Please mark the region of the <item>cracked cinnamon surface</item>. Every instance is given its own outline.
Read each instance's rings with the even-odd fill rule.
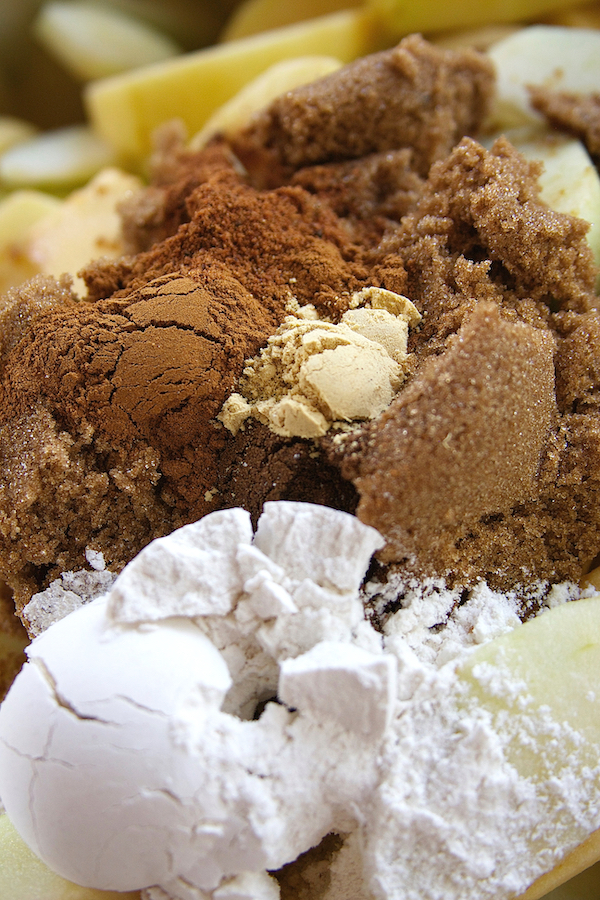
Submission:
[[[412,37],[387,57],[363,61],[277,103],[230,147],[219,139],[203,151],[187,151],[174,132],[163,132],[153,183],[123,211],[130,255],[116,262],[94,264],[84,273],[90,294],[79,301],[64,283],[36,281],[3,301],[0,400],[0,574],[12,587],[19,608],[63,570],[81,568],[86,547],[103,552],[108,567],[118,570],[150,540],[219,507],[244,506],[256,517],[266,499],[303,499],[348,510],[381,530],[387,541],[383,559],[412,573],[441,575],[459,586],[485,579],[498,586],[577,578],[600,544],[600,410],[597,391],[600,326],[593,288],[596,276],[583,222],[551,211],[537,200],[536,166],[524,161],[505,139],[487,151],[475,140],[492,92],[492,74],[484,58],[436,50]],[[235,389],[246,361],[264,347],[294,301],[336,324],[359,289],[372,286],[407,295],[423,317],[410,336],[407,378],[395,400],[378,418],[314,441],[279,437],[255,422],[233,436],[216,420],[223,403]],[[407,111],[424,84],[434,85],[438,101],[424,105],[414,138],[397,140],[393,122],[384,139],[348,141],[342,154],[336,137],[324,132],[318,153],[306,153],[307,126],[283,132],[263,124],[309,114],[316,96],[321,112],[354,84],[354,116],[346,116],[346,130],[363,132],[375,95],[359,87],[398,65],[409,82]],[[265,160],[285,146],[271,172],[278,187],[265,187]],[[233,153],[251,145],[243,171]]]

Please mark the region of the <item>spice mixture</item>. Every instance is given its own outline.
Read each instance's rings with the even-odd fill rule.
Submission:
[[[86,550],[102,552],[108,568],[116,572],[153,538],[220,507],[244,506],[256,517],[266,499],[308,499],[355,513],[386,536],[383,561],[419,576],[440,576],[458,586],[485,580],[495,587],[577,579],[597,550],[600,528],[600,412],[596,395],[600,319],[595,307],[595,271],[584,222],[552,211],[537,199],[536,170],[502,138],[488,151],[476,141],[493,91],[493,72],[484,56],[435,49],[414,35],[398,46],[284,96],[228,142],[216,138],[205,150],[187,150],[175,127],[163,131],[153,163],[154,181],[123,209],[130,255],[116,262],[96,262],[83,273],[89,296],[78,300],[65,282],[36,280],[2,300],[0,412],[0,574],[13,589],[18,609],[65,570],[82,568]],[[305,311],[334,327],[368,295],[367,287],[410,299],[422,317],[410,327],[403,380],[385,412],[337,423],[318,439],[276,434],[262,421],[247,419],[235,434],[218,417],[249,365],[291,312]]]

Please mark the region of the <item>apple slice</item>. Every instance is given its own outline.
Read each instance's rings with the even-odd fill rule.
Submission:
[[[75,275],[81,268],[93,260],[102,257],[115,258],[123,254],[124,250],[121,231],[121,220],[117,210],[119,204],[141,187],[141,181],[136,177],[111,166],[101,171],[84,187],[74,192],[45,216],[37,220],[30,229],[25,247],[28,257],[40,273],[57,277],[66,272],[72,274],[75,291],[84,296],[87,290],[84,281]]]
[[[85,125],[75,125],[43,133],[13,147],[0,156],[0,181],[8,188],[36,187],[62,192],[84,183],[99,170],[114,163],[115,158],[110,146]]]
[[[600,31],[590,29],[539,25],[521,30],[494,45],[489,51],[489,55],[497,70],[497,95],[489,126],[494,131],[542,121],[541,115],[533,109],[529,101],[528,85],[542,86],[554,90],[587,94],[598,91],[600,83]]]
[[[279,61],[305,55],[329,55],[333,49],[341,62],[347,62],[381,48],[381,39],[376,17],[361,10],[347,10],[201,50],[108,79],[90,83],[86,89],[85,97],[90,118],[98,133],[123,157],[139,164],[151,151],[151,136],[156,127],[169,119],[178,118],[185,123],[190,134],[198,132],[212,114],[251,80]]]
[[[565,848],[564,862],[537,882],[524,896],[529,900],[540,897],[575,874],[574,864],[583,870],[600,856],[600,836],[591,829],[585,834],[584,817],[565,812],[564,781],[565,777],[600,792],[598,769],[598,749],[600,745],[600,723],[598,690],[600,667],[600,595],[554,607],[509,633],[475,649],[459,667],[459,674],[469,688],[468,695],[492,715],[497,733],[504,736],[506,755],[519,773],[533,784],[544,787],[545,815],[554,825],[558,846],[549,848],[557,866],[561,846]],[[569,864],[569,844],[574,852]],[[587,810],[590,821],[594,816]],[[536,840],[532,835],[532,848]]]
[[[37,191],[22,190],[13,192],[0,201],[0,291],[5,292],[8,288],[19,284],[38,273],[39,269],[27,253],[26,244],[32,225],[60,206],[60,200],[52,195]]]
[[[227,23],[220,39],[227,41],[242,38],[253,34],[346,9],[361,6],[360,0],[293,0],[283,3],[279,0],[245,0],[234,12]]]
[[[35,36],[53,56],[59,60],[74,77],[83,81],[108,76],[162,60],[178,54],[182,51],[171,38],[146,23],[119,10],[83,2],[63,2],[55,0],[43,6],[33,26]]]
[[[5,814],[0,816],[0,896],[6,900],[64,900],[140,900],[139,892],[122,893],[102,891],[78,886],[64,879],[50,870],[24,843]]]
[[[0,153],[4,152],[10,148],[31,138],[35,135],[37,128],[30,122],[11,116],[0,116]]]
[[[191,142],[191,149],[201,149],[211,137],[218,133],[228,134],[244,126],[255,112],[265,107],[280,94],[325,76],[339,68],[343,63],[331,56],[303,56],[276,63],[248,84],[211,116],[203,128],[194,137]]]
[[[400,35],[415,31],[438,31],[443,29],[462,28],[485,24],[513,22],[521,20],[529,21],[554,10],[577,2],[577,0],[489,0],[485,4],[474,0],[456,0],[452,3],[441,3],[436,0],[370,0],[366,4],[380,15],[383,23],[390,33]]]

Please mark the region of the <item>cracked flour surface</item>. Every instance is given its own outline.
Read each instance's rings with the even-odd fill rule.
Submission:
[[[372,553],[382,544],[378,533],[347,514],[307,503],[268,503],[254,536],[246,511],[220,511],[149,545],[122,573],[108,593],[55,623],[32,643],[27,664],[0,710],[0,790],[12,821],[35,851],[63,876],[83,885],[115,890],[146,889],[149,898],[275,900],[279,889],[270,874],[332,833],[349,835],[362,860],[362,896],[414,900],[508,898],[521,891],[597,827],[600,794],[598,772],[583,736],[528,697],[528,686],[505,665],[478,664],[468,673],[469,650],[440,666],[419,658],[389,618],[384,636],[367,623],[358,591]],[[527,746],[565,748],[558,763],[550,750],[532,770]],[[482,702],[476,684],[500,702]]]

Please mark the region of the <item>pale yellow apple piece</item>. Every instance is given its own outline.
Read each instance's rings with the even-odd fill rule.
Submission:
[[[140,896],[139,892],[121,892],[103,891],[78,886],[64,879],[50,870],[42,861],[38,859],[22,840],[5,814],[0,816],[0,896],[5,900],[139,900]]]
[[[600,28],[600,6],[596,0],[593,2],[588,2],[577,5],[571,8],[561,9],[544,18],[545,23],[571,27],[588,28]]]
[[[245,0],[234,12],[227,23],[221,36],[221,40],[234,40],[271,29],[346,9],[362,6],[361,0],[288,0],[284,3],[279,0]]]
[[[489,55],[497,70],[497,92],[488,127],[494,130],[502,130],[543,121],[542,116],[531,107],[527,85],[539,86],[554,90],[588,94],[600,90],[600,31],[589,29],[536,25],[521,30],[491,47]]]
[[[489,643],[477,648],[459,668],[460,675],[470,686],[480,705],[494,714],[499,732],[507,720],[514,723],[523,715],[525,723],[539,711],[547,710],[553,721],[583,738],[585,743],[578,746],[577,755],[583,777],[584,766],[592,773],[597,766],[600,741],[600,594],[558,606]],[[521,774],[534,782],[547,780],[560,773],[566,761],[566,754],[571,754],[570,766],[576,756],[573,747],[565,747],[552,730],[536,730],[529,725],[529,735],[522,741],[519,727],[511,732],[506,751],[509,759]],[[566,849],[558,866],[534,884],[524,896],[529,900],[536,900],[600,858],[600,839],[597,831],[583,838],[574,832],[577,826],[562,824],[562,844],[579,842],[573,851]],[[559,812],[548,807],[547,814],[551,817]],[[559,855],[561,847],[550,848]],[[515,690],[507,690],[510,681]],[[557,795],[556,804],[563,803]]]
[[[460,51],[471,48],[485,53],[490,47],[521,29],[522,26],[513,24],[493,24],[478,26],[473,28],[445,31],[428,35],[428,40],[441,48],[456,51]]]
[[[151,149],[151,136],[156,127],[168,120],[178,118],[184,122],[190,134],[197,133],[213,113],[251,80],[278,61],[305,55],[327,55],[333,52],[344,63],[380,48],[381,37],[376,19],[362,10],[347,10],[201,50],[109,79],[90,83],[85,89],[85,98],[90,118],[97,132],[120,154],[134,163],[144,160]]]
[[[451,3],[442,3],[437,0],[368,0],[366,5],[379,15],[384,26],[390,34],[402,35],[417,31],[426,32],[455,28],[464,28],[480,25],[534,20],[540,16],[560,8],[574,5],[577,0],[489,0],[485,2],[478,0],[455,0]]]
[[[86,2],[62,2],[54,0],[43,6],[34,23],[33,30],[36,37],[50,53],[74,76],[82,81],[109,76],[163,60],[181,52],[179,46],[169,37],[145,22],[124,13],[118,9]]]
[[[217,110],[191,141],[191,149],[201,149],[211,137],[219,133],[226,135],[245,125],[255,112],[265,107],[280,94],[323,77],[340,68],[342,64],[339,60],[329,56],[304,56],[276,63],[249,83],[230,100]]]
[[[74,290],[83,296],[86,292],[85,282],[75,274],[90,261],[101,257],[116,258],[124,253],[118,205],[141,187],[141,182],[137,177],[115,168],[110,168],[100,172],[84,187],[73,193],[46,216],[36,222],[30,230],[26,250],[31,261],[42,274],[58,276],[66,272],[73,275]]]
[[[540,900],[545,897],[549,900],[587,900],[600,894],[600,866],[591,867],[600,859],[600,831],[596,831],[552,870],[539,878],[518,900]]]
[[[33,137],[37,131],[36,126],[25,120],[10,116],[0,116],[0,154],[12,147]]]
[[[526,158],[543,162],[544,170],[539,177],[540,198],[554,210],[581,218],[591,223],[587,238],[594,255],[596,263],[600,266],[600,177],[592,160],[581,142],[549,131],[533,132],[529,129],[506,132],[509,139]]]
[[[39,273],[39,269],[30,258],[26,245],[32,225],[54,211],[61,201],[51,195],[41,192],[29,190],[14,191],[0,202],[0,293],[4,293],[9,287],[17,285]]]
[[[109,145],[86,125],[75,125],[43,133],[10,149],[0,156],[0,183],[9,188],[36,187],[63,192],[85,182],[101,169],[115,163],[115,155]]]
[[[507,634],[477,648],[461,667],[461,675],[470,682],[478,697],[491,709],[506,709],[509,701],[505,697],[496,696],[477,675],[476,668],[482,664],[496,666],[525,685],[529,697],[538,705],[548,705],[557,721],[568,723],[572,728],[582,733],[590,744],[600,747],[600,594],[561,605],[547,611]],[[519,756],[519,762],[531,763],[530,759]]]

